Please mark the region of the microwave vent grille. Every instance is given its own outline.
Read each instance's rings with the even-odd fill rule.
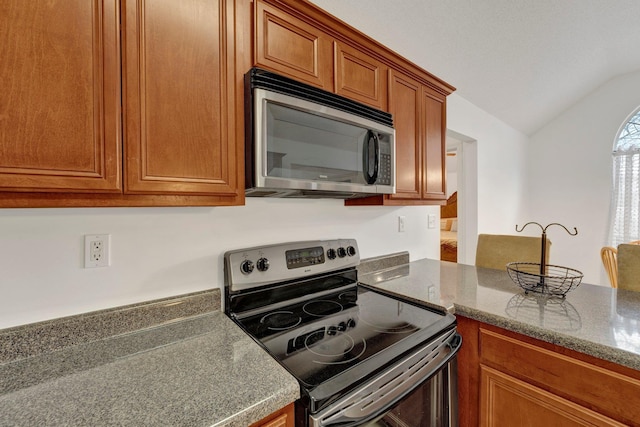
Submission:
[[[356,115],[393,128],[393,119],[391,114],[368,106],[358,102],[346,99],[340,96],[324,90],[257,68],[253,68],[249,73],[251,88],[261,88],[307,100]]]

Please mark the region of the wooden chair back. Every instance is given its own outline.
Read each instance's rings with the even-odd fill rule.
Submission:
[[[617,248],[606,246],[601,249],[601,257],[605,270],[607,273],[611,287],[616,289],[618,286],[617,280],[618,276],[617,251]]]

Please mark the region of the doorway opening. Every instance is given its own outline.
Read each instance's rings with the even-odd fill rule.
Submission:
[[[446,250],[451,250],[450,245],[456,244],[456,262],[466,264],[475,264],[475,251],[477,243],[477,214],[478,210],[477,195],[478,190],[477,182],[478,178],[477,169],[477,140],[449,129],[446,134],[447,169],[447,190],[448,204],[441,208],[441,259]],[[454,204],[455,202],[455,213],[452,213]],[[455,243],[450,240],[455,239]]]

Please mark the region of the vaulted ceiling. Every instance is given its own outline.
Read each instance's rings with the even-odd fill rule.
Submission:
[[[525,134],[532,134],[573,104],[612,78],[640,69],[640,1],[636,0],[365,0],[311,0],[317,5],[456,87],[458,95]]]

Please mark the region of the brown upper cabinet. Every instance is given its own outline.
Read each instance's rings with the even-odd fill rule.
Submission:
[[[251,65],[265,68],[305,83],[310,84],[377,108],[386,110],[387,96],[387,65],[335,36],[335,31],[349,28],[344,24],[333,25],[329,22],[320,21],[331,17],[306,2],[255,0],[254,11],[254,56]]]
[[[299,81],[331,91],[333,87],[332,74],[332,61],[333,49],[331,37],[319,29],[267,3],[257,0],[255,8],[255,41],[254,45],[255,55],[254,65],[271,70]]]
[[[382,110],[386,110],[387,98],[387,66],[373,58],[346,44],[336,41],[334,47],[335,90],[337,94],[344,96]]]
[[[121,174],[120,100],[119,65],[119,13],[117,1],[92,2],[84,0],[73,0],[53,2],[37,2],[17,0],[6,0],[0,7],[0,146],[0,191],[95,192],[120,192],[122,187]]]
[[[396,134],[396,194],[388,196],[387,200],[399,201],[404,200],[422,200],[422,157],[424,148],[421,142],[422,128],[422,84],[411,78],[393,71],[391,75],[389,86],[390,100],[390,110],[393,115]]]
[[[305,0],[186,0],[166,2],[147,0],[54,0],[47,2],[3,0],[0,11],[0,207],[79,206],[158,206],[233,205],[244,204],[244,74],[255,65],[393,113],[397,131],[397,194],[349,201],[354,204],[427,204],[444,202],[444,141],[446,97],[454,88]]]
[[[234,1],[183,0],[179,2],[160,2],[140,0],[62,0],[50,2],[29,2],[11,0],[3,2],[0,18],[0,51],[3,55],[0,70],[0,132],[0,206],[166,206],[243,204],[244,198],[242,175],[242,145],[238,136],[241,126],[237,122],[237,91],[234,55]]]
[[[426,148],[422,157],[422,200],[435,201],[442,203],[446,203],[446,172],[445,168],[446,160],[446,100],[444,96],[426,86],[422,86],[422,130],[419,142]]]
[[[396,194],[347,200],[346,205],[413,205],[442,204],[446,201],[445,180],[445,160],[446,98],[454,88],[354,29],[306,1],[282,0],[256,0],[253,5],[254,21],[254,56],[243,67],[259,66],[304,82],[309,83],[362,103],[392,113],[396,130]],[[330,56],[330,46],[334,47]],[[248,6],[252,1],[245,0]]]

